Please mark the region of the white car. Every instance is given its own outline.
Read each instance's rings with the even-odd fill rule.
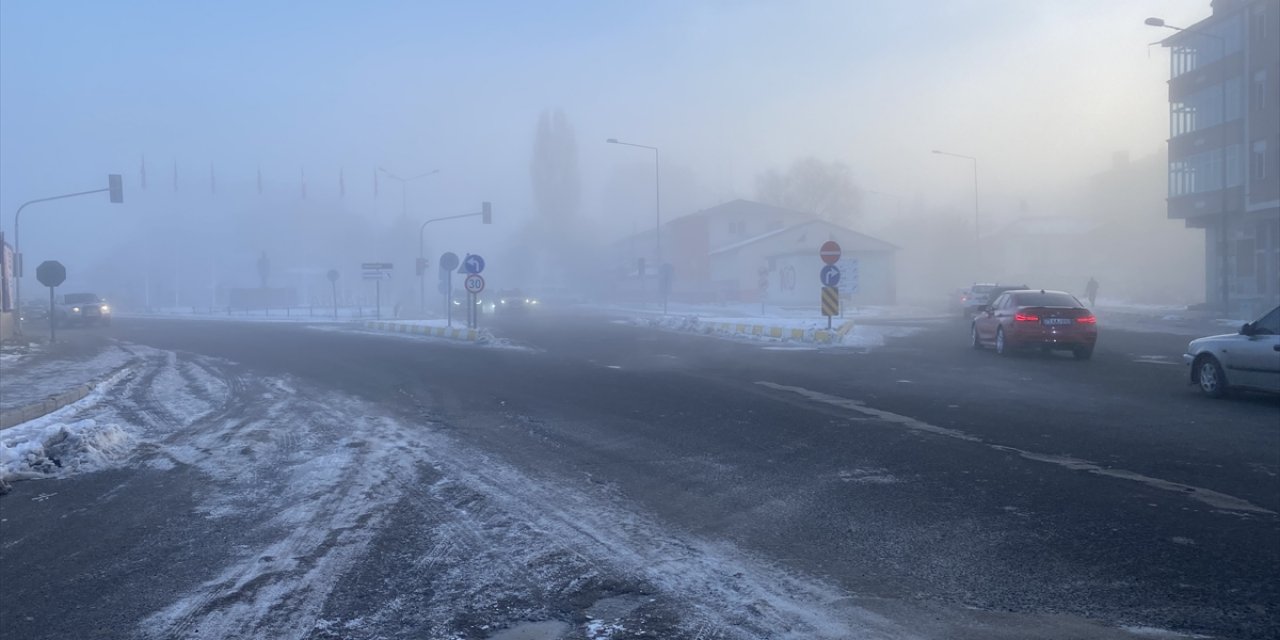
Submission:
[[[1238,333],[1205,337],[1190,341],[1183,361],[1191,367],[1190,382],[1199,386],[1202,392],[1211,397],[1222,397],[1229,389],[1244,388],[1280,393],[1280,306],[1253,322],[1244,324]]]

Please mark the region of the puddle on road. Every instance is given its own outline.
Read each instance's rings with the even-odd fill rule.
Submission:
[[[566,635],[570,630],[570,625],[559,621],[541,621],[537,622],[524,622],[498,632],[488,637],[488,640],[558,640]]]

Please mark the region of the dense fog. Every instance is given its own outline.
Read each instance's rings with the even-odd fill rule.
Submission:
[[[1148,14],[1190,24],[1207,10],[1203,1],[1082,2],[387,3],[267,4],[244,2],[205,4],[4,3],[0,8],[0,216],[8,243],[14,244],[14,213],[27,200],[105,187],[109,172],[124,175],[125,202],[111,205],[104,194],[32,205],[21,214],[21,246],[27,266],[23,292],[39,292],[33,266],[55,258],[69,268],[64,291],[93,290],[124,308],[225,307],[231,289],[288,288],[299,305],[368,304],[374,291],[361,277],[362,262],[394,263],[382,304],[408,315],[419,305],[419,232],[429,265],[421,288],[436,299],[440,253],[484,254],[491,288],[554,292],[605,301],[626,294],[618,279],[655,277],[636,266],[642,258],[655,268],[654,225],[741,198],[800,211],[895,245],[898,303],[941,304],[952,291],[975,281],[1017,282],[1078,292],[1095,276],[1105,298],[1141,303],[1194,304],[1204,300],[1204,235],[1165,215],[1168,52],[1150,43],[1166,35],[1142,24]],[[1029,235],[1045,237],[1069,259],[1035,265],[1005,251]],[[481,212],[481,202],[492,202],[493,224],[469,217],[421,225],[429,219]],[[325,274],[332,268],[341,274],[333,290]]]

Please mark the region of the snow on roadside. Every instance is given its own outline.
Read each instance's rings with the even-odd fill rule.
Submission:
[[[906,337],[919,331],[919,327],[904,325],[875,325],[860,323],[853,320],[837,320],[829,331],[826,322],[810,318],[734,317],[705,317],[686,315],[669,315],[658,317],[639,317],[632,320],[637,325],[718,337],[779,343],[801,343],[832,347],[872,348],[884,346],[887,338]],[[781,329],[781,337],[771,336],[769,329],[775,327]],[[845,322],[853,322],[852,327],[843,333],[839,330]],[[766,327],[757,334],[754,330],[755,326]],[[802,331],[801,337],[795,337],[792,331]]]
[[[0,484],[17,480],[56,477],[108,468],[129,454],[137,438],[115,424],[100,424],[91,418],[67,423],[39,424],[29,423],[0,432]]]
[[[84,398],[47,415],[0,431],[0,489],[14,480],[60,477],[108,468],[122,462],[132,449],[137,437],[131,431],[114,423],[76,417],[101,403],[109,388],[120,382],[128,372],[122,371],[99,384]]]

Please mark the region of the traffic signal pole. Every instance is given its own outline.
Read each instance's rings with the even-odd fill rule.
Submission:
[[[84,191],[31,200],[20,205],[15,214],[14,219],[15,285],[14,297],[16,316],[15,329],[18,334],[22,335],[21,290],[21,282],[25,272],[23,257],[20,242],[20,215],[27,206],[39,203],[106,192],[110,193],[110,203],[123,203],[122,180],[120,174],[109,174],[108,179],[110,184],[107,188]]]

